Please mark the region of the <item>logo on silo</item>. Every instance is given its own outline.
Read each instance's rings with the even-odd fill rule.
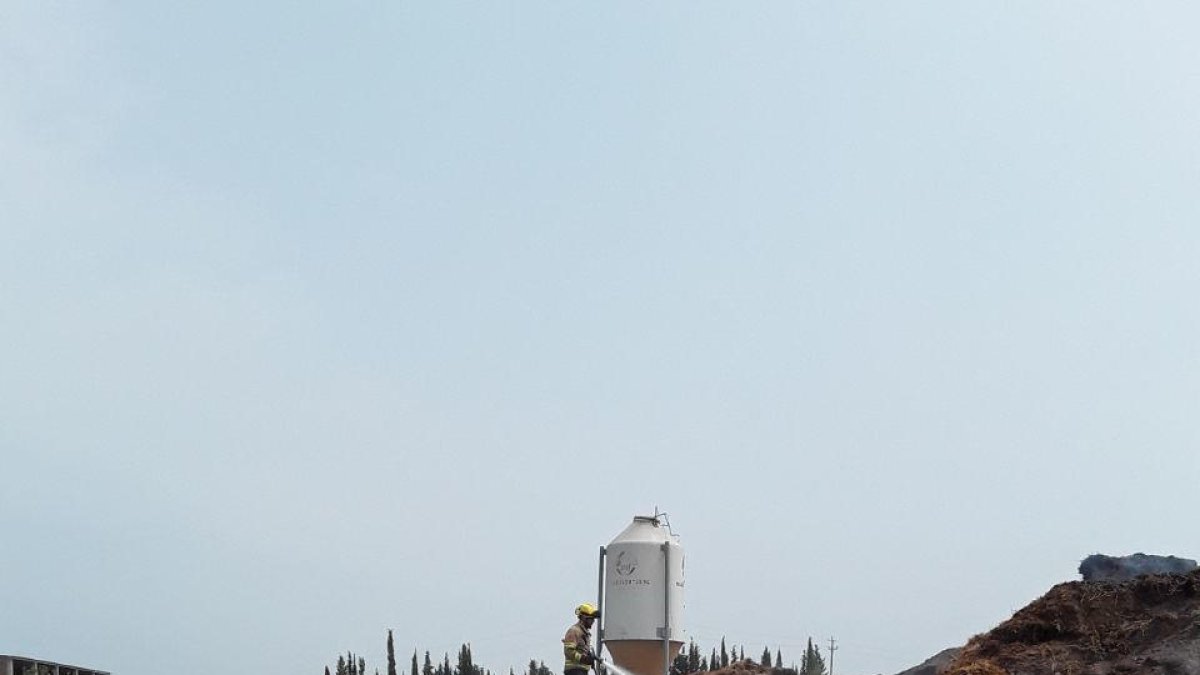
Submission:
[[[622,576],[627,576],[636,571],[638,563],[636,556],[632,555],[625,551],[621,551],[618,555],[616,562],[615,568],[618,574]]]

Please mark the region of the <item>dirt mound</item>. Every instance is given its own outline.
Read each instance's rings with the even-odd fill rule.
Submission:
[[[772,673],[780,673],[787,669],[777,669],[761,665],[749,659],[733,661],[728,667],[707,672],[707,675],[768,675]],[[794,674],[796,671],[787,671]]]
[[[1182,575],[1152,575],[1121,582],[1073,582],[1060,584],[991,631],[971,639],[942,675],[1114,675],[1132,673],[1151,675],[1200,675],[1200,570]]]
[[[945,669],[961,651],[960,647],[946,649],[942,651],[918,665],[898,673],[897,675],[937,675]]]

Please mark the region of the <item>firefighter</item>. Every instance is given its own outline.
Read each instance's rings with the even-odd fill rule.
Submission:
[[[568,628],[563,639],[565,661],[564,670],[564,675],[589,675],[589,669],[596,663],[596,658],[591,646],[591,627],[600,614],[596,607],[587,602],[578,606],[575,611],[578,621]]]

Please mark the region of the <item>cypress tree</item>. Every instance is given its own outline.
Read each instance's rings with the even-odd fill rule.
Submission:
[[[764,650],[760,660],[760,664],[766,667],[770,667],[772,662],[771,654],[768,647],[764,647]]]
[[[726,646],[725,638],[722,636],[720,647],[720,660],[721,668],[727,668],[729,665],[729,655]]]
[[[810,636],[802,661],[800,671],[800,675],[826,675],[826,670],[823,658],[820,653],[819,648],[813,645],[811,637]]]
[[[414,650],[411,661],[411,667],[410,671],[407,675],[418,675],[418,663],[417,654],[416,650]]]
[[[386,650],[387,652],[387,667],[388,675],[397,675],[396,663],[394,647],[393,633],[391,629],[388,629],[387,634]]]
[[[478,675],[474,666],[471,652],[469,644],[463,644],[460,648],[458,656],[458,662],[455,671],[455,675]]]
[[[432,665],[431,659],[429,651],[426,651],[424,657],[424,665],[422,671],[422,675],[434,675],[435,671]]]
[[[689,641],[687,664],[689,674],[701,671],[701,657],[694,639]]]

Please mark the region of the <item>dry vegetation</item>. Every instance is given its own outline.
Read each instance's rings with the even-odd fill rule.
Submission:
[[[974,637],[942,672],[946,675],[1112,675],[1130,673],[1150,675],[1200,675],[1200,571],[1182,575],[1150,575],[1123,582],[1075,582],[1060,584],[988,633]]]

